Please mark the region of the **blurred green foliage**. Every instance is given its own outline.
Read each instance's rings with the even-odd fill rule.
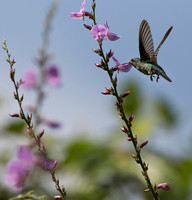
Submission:
[[[8,132],[16,134],[22,134],[25,127],[25,123],[21,120],[20,119],[18,120],[12,120],[6,124],[5,130]]]

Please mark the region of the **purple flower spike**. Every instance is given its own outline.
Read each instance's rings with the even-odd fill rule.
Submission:
[[[25,182],[26,179],[30,171],[34,166],[35,165],[37,160],[35,156],[30,148],[26,146],[21,146],[18,151],[17,159],[14,160],[9,163],[7,171],[6,179],[5,181],[8,186],[10,186],[11,185],[14,190],[19,191],[23,189]]]
[[[115,65],[114,70],[118,70],[118,72],[121,71],[122,72],[126,72],[130,71],[130,70],[132,66],[132,65],[128,63],[120,64],[117,59],[113,56],[112,57],[112,58],[116,64],[116,67]]]
[[[49,67],[46,69],[46,81],[52,86],[57,87],[61,85],[61,81],[59,77],[59,70],[57,66],[53,65]]]
[[[84,1],[81,6],[81,8],[79,12],[72,12],[70,15],[72,19],[82,19],[82,17],[84,21],[85,12],[84,12],[86,1],[84,0]]]
[[[118,40],[121,36],[118,35],[113,33],[109,32],[109,27],[107,23],[107,20],[104,25],[107,31],[107,36],[110,41],[114,41]]]
[[[104,26],[100,25],[99,26],[95,25],[94,25],[91,30],[91,34],[94,39],[95,37],[95,40],[97,40],[101,46],[103,40],[106,39],[107,34],[107,30]]]
[[[23,80],[21,85],[26,89],[29,89],[36,88],[37,84],[37,72],[33,69],[29,69],[25,72]]]

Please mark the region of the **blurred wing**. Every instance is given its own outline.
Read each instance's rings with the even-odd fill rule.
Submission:
[[[150,28],[148,22],[145,20],[144,19],[141,23],[139,31],[139,48],[141,60],[148,61],[152,61],[154,53],[154,46],[152,37]]]
[[[174,26],[171,26],[166,33],[161,42],[157,48],[154,54],[153,58],[153,62],[157,63],[157,56],[161,46],[164,42],[170,33],[173,27]]]

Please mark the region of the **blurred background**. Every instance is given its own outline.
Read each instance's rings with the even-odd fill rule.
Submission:
[[[133,151],[131,143],[127,142],[126,137],[120,130],[123,125],[115,109],[115,101],[113,97],[101,95],[105,88],[110,86],[109,78],[106,73],[93,65],[101,60],[90,48],[98,48],[98,45],[91,36],[89,31],[83,27],[83,23],[93,25],[86,17],[84,21],[70,19],[70,12],[79,12],[82,0],[60,1],[53,20],[51,24],[50,43],[46,51],[51,54],[50,64],[58,65],[62,83],[60,88],[45,86],[46,97],[41,110],[41,115],[63,124],[59,129],[53,129],[42,124],[38,130],[46,129],[43,138],[49,157],[58,160],[58,164],[56,174],[66,189],[69,199],[80,200],[91,199],[95,200],[102,199],[129,199],[136,200],[151,199],[150,193],[144,193],[146,185],[140,171],[141,171],[130,155]],[[192,112],[191,108],[192,96],[191,89],[192,83],[191,74],[192,70],[190,61],[192,28],[190,24],[192,15],[191,10],[192,2],[188,0],[182,2],[168,1],[163,0],[158,2],[150,0],[146,1],[120,1],[116,2],[96,0],[96,18],[98,24],[104,24],[107,19],[111,32],[121,35],[121,39],[115,42],[104,41],[103,46],[107,52],[110,48],[115,52],[115,56],[120,63],[128,62],[134,57],[139,57],[138,38],[139,25],[143,19],[147,20],[151,28],[155,48],[157,47],[169,27],[173,25],[173,30],[161,48],[158,57],[158,64],[162,66],[173,82],[170,83],[160,77],[159,83],[151,82],[149,77],[142,74],[133,67],[129,73],[118,73],[118,88],[121,92],[130,90],[131,94],[126,98],[125,107],[128,116],[133,113],[135,117],[133,123],[133,132],[137,134],[140,142],[149,140],[149,144],[142,150],[142,156],[149,165],[149,174],[153,183],[171,182],[172,190],[160,192],[161,199],[183,199],[188,200],[192,199],[192,150],[191,146],[192,140],[191,134],[192,130]],[[0,40],[6,39],[10,51],[17,61],[15,65],[17,81],[21,78],[26,71],[31,68],[38,70],[36,59],[38,55],[38,50],[42,44],[42,33],[44,28],[46,15],[52,3],[52,0],[32,1],[19,1],[1,0],[0,25]],[[5,53],[1,49],[0,54],[1,69],[0,76],[1,81],[0,88],[0,164],[1,168],[0,173],[0,200],[8,199],[19,194],[4,183],[6,172],[6,167],[10,160],[15,157],[15,153],[20,145],[28,145],[30,140],[26,133],[25,125],[18,119],[9,118],[10,113],[18,112],[18,105],[13,98],[13,86],[9,76],[9,67],[5,60]],[[26,182],[25,192],[34,189],[36,195],[46,194],[48,199],[52,199],[53,195],[57,194],[49,173],[37,167],[31,173]],[[23,90],[19,91],[24,94],[24,104],[33,105],[36,98],[34,90]],[[87,0],[85,11],[91,11],[91,1]],[[111,67],[115,66],[112,60]]]

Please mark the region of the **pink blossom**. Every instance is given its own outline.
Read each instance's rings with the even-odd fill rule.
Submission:
[[[52,65],[46,69],[46,81],[52,86],[57,87],[61,85],[61,81],[59,75],[59,70],[57,66],[53,65]]]
[[[114,41],[119,39],[121,37],[119,35],[109,32],[109,27],[107,21],[106,21],[104,25],[107,31],[107,36],[109,40]]]
[[[130,71],[130,70],[132,66],[128,63],[126,63],[120,64],[117,59],[113,56],[112,57],[112,58],[116,64],[116,67],[115,65],[114,70],[117,70],[119,73],[119,71],[123,72],[127,72]]]
[[[79,12],[71,12],[70,16],[71,16],[72,19],[82,19],[82,17],[84,21],[85,12],[84,12],[86,1],[84,0],[84,1],[81,6],[81,8]]]
[[[107,29],[102,25],[94,25],[91,30],[91,34],[94,39],[95,37],[95,40],[97,40],[101,46],[103,40],[106,39],[107,39]]]
[[[34,166],[36,162],[36,156],[35,156],[30,148],[26,146],[21,146],[18,150],[16,159],[11,161],[10,162],[8,165],[6,177],[5,181],[7,185],[12,185],[13,189],[19,191],[23,189],[25,182],[26,179],[30,171]]]
[[[37,72],[33,69],[29,69],[25,72],[23,80],[21,83],[22,86],[26,89],[36,88],[37,84]]]

